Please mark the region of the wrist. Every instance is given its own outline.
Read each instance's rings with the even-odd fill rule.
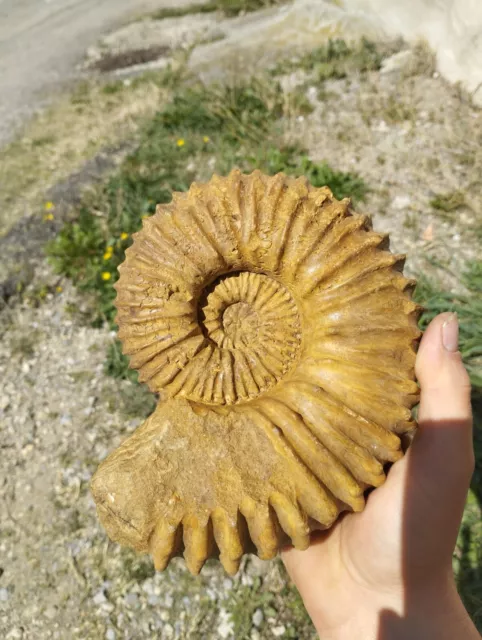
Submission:
[[[350,601],[349,610],[328,620],[325,615],[310,611],[317,633],[322,640],[391,640],[463,640],[476,640],[480,638],[463,605],[457,592],[453,577],[429,585],[425,584],[421,589],[402,590],[398,593],[381,593],[365,592],[353,593]]]

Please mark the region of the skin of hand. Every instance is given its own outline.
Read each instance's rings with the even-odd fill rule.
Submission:
[[[370,494],[364,512],[345,514],[330,531],[317,534],[308,550],[300,551],[290,548],[282,553],[284,563],[301,596],[322,640],[470,640],[480,638],[458,596],[452,571],[452,556],[474,465],[469,379],[458,350],[458,322],[455,314],[445,313],[435,318],[425,332],[417,355],[416,374],[421,387],[421,397],[418,417],[419,429],[405,457],[393,465],[383,486]]]

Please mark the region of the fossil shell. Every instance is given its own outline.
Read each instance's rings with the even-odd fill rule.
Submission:
[[[161,399],[156,410],[141,427],[101,464],[91,483],[100,518],[112,539],[142,551],[150,551],[159,570],[175,555],[183,553],[190,571],[198,573],[207,557],[218,555],[228,573],[236,572],[243,553],[253,551],[263,558],[272,558],[287,541],[302,549],[308,547],[310,530],[330,527],[342,510],[362,511],[366,487],[377,487],[385,481],[385,465],[402,457],[401,438],[415,429],[410,410],[419,397],[414,377],[415,348],[420,335],[417,324],[419,310],[409,295],[414,282],[402,277],[403,256],[390,254],[386,236],[372,231],[367,217],[353,213],[348,199],[337,201],[328,188],[313,188],[304,178],[292,179],[282,174],[270,178],[257,171],[247,176],[235,170],[226,178],[214,176],[208,184],[193,184],[187,194],[174,194],[172,204],[158,206],[155,216],[146,219],[120,269],[117,293],[119,335],[131,365]]]

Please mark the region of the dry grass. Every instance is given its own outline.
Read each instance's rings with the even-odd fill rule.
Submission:
[[[20,137],[0,152],[0,235],[4,233],[22,216],[42,211],[46,192],[50,187],[67,177],[102,148],[130,138],[136,134],[140,123],[157,109],[166,91],[158,82],[148,79],[126,86],[120,82],[113,85],[102,85],[95,82],[80,82],[72,96],[64,97],[28,124]]]

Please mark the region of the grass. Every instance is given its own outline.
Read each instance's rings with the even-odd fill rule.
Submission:
[[[253,584],[249,586],[244,586],[232,591],[230,596],[226,604],[226,611],[230,614],[233,625],[233,631],[234,637],[238,640],[249,640],[252,628],[252,619],[254,612],[258,609],[263,609],[265,614],[269,614],[276,596],[268,591],[263,590],[263,583],[259,577],[254,579]]]
[[[475,393],[482,393],[482,298],[480,294],[482,290],[482,261],[474,261],[467,266],[467,270],[462,276],[462,281],[466,288],[468,293],[455,293],[441,291],[432,281],[420,276],[415,295],[416,300],[425,306],[425,310],[420,320],[421,328],[425,329],[429,322],[438,314],[445,311],[455,311],[458,315],[460,326],[459,344],[463,360],[471,378]]]
[[[354,45],[348,45],[344,39],[331,39],[325,44],[303,55],[283,61],[276,66],[274,70],[275,75],[287,74],[300,69],[312,75],[316,79],[321,82],[330,78],[337,79],[343,78],[355,72],[363,73],[380,69],[383,60],[391,51],[363,37],[360,42]]]
[[[466,203],[465,194],[461,191],[453,191],[445,193],[436,195],[430,202],[430,204],[434,209],[448,213],[453,211],[465,205]]]
[[[72,279],[79,288],[94,294],[97,301],[97,315],[94,322],[97,326],[105,322],[113,328],[115,313],[113,303],[115,296],[113,285],[117,278],[117,267],[123,261],[125,249],[129,246],[131,234],[140,228],[143,216],[154,214],[156,203],[169,203],[173,191],[186,191],[194,179],[208,180],[213,170],[224,175],[236,165],[247,172],[257,168],[271,174],[283,171],[290,175],[304,175],[316,186],[330,185],[336,197],[352,196],[356,200],[362,200],[369,189],[362,178],[354,173],[345,173],[334,169],[326,163],[314,163],[299,145],[283,146],[277,142],[283,138],[283,126],[286,104],[282,90],[275,80],[253,79],[242,84],[207,87],[201,84],[179,88],[166,105],[144,126],[137,149],[126,158],[117,172],[92,193],[86,195],[78,210],[76,220],[66,224],[47,248],[49,259],[56,271]],[[116,377],[133,379],[135,375],[129,371],[119,343],[115,342],[109,347],[105,370]]]
[[[30,121],[19,138],[0,150],[0,234],[8,229],[22,216],[33,213],[42,216],[48,190],[77,171],[88,160],[95,157],[99,150],[115,146],[134,137],[145,118],[149,118],[154,113],[167,90],[173,72],[169,70],[162,74],[150,74],[134,80],[127,86],[121,80],[104,85],[94,82],[81,82],[70,96],[63,97]],[[52,215],[57,216],[55,209]]]
[[[255,11],[280,4],[280,0],[212,0],[201,4],[193,3],[185,6],[177,7],[166,7],[152,13],[149,17],[156,20],[160,20],[169,18],[184,17],[184,16],[199,13],[212,13],[218,11],[222,12],[227,17],[234,17],[242,13],[246,13]]]

